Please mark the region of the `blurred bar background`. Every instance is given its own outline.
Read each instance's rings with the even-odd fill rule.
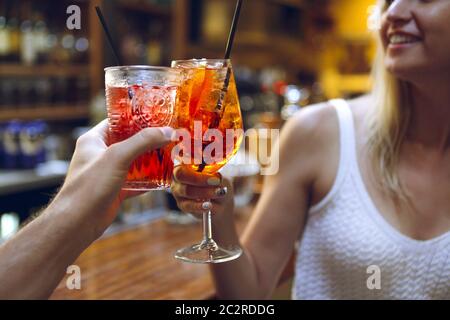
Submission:
[[[203,58],[222,58],[235,4],[229,0],[64,0],[58,1],[0,0],[0,239],[12,234],[22,222],[38,211],[49,201],[63,181],[77,137],[106,116],[104,93],[104,67],[114,65],[113,56],[96,17],[94,7],[100,5],[109,23],[125,64],[169,65],[172,59]],[[374,40],[367,27],[368,10],[375,0],[245,0],[232,57],[246,130],[252,128],[281,128],[286,120],[303,107],[337,97],[353,97],[366,93],[370,88],[370,68],[374,53]],[[172,197],[164,192],[153,192],[135,199],[125,202],[118,220],[110,232],[164,215],[168,210],[177,211]],[[243,207],[255,200],[261,188],[261,180],[251,168],[245,172],[231,172],[238,190],[237,200]],[[66,29],[67,9],[72,4],[81,8],[81,30]]]

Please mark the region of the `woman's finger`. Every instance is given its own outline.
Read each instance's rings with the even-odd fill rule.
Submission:
[[[174,170],[174,179],[178,182],[182,184],[187,184],[196,186],[201,187],[217,187],[221,185],[222,181],[222,177],[220,173],[213,174],[201,173],[196,172],[184,166],[177,166]]]
[[[199,187],[191,185],[184,184],[177,182],[173,182],[171,188],[172,192],[175,197],[179,197],[191,199],[195,200],[200,199],[221,199],[225,197],[228,193],[228,189],[226,186],[208,187]]]
[[[197,201],[185,198],[177,198],[177,204],[180,210],[186,213],[192,214],[199,218],[206,212],[209,210],[213,213],[220,212],[222,205],[214,201]]]

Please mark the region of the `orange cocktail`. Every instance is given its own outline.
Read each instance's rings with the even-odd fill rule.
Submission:
[[[199,60],[173,61],[172,67],[182,70],[183,78],[177,103],[176,116],[176,123],[178,128],[185,131],[181,136],[183,144],[183,154],[180,158],[181,164],[189,167],[197,172],[213,174],[226,164],[238,150],[243,139],[243,125],[234,76],[230,60],[217,60],[205,59]],[[242,254],[242,249],[238,246],[232,246],[222,247],[213,240],[211,226],[211,204],[204,207],[205,211],[203,215],[203,240],[199,243],[176,251],[175,257],[183,261],[194,263],[219,263],[234,260]],[[197,199],[203,201],[203,205],[210,203],[209,198]]]
[[[200,172],[213,173],[218,171],[238,151],[243,135],[243,125],[234,75],[229,60],[191,60],[173,61],[172,67],[182,70],[184,79],[181,85],[177,104],[176,117],[177,127],[188,130],[190,135],[189,163],[185,157],[182,163],[190,165],[193,170]],[[223,85],[227,82],[226,89]]]

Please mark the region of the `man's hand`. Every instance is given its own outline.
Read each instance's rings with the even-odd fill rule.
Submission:
[[[140,193],[120,191],[125,180],[129,167],[133,160],[146,151],[161,147],[170,142],[174,130],[168,127],[160,128],[145,128],[127,140],[108,146],[108,125],[106,119],[95,127],[80,137],[77,142],[76,147],[65,182],[55,201],[69,202],[81,212],[91,225],[95,227],[94,236],[99,237],[115,218],[121,202],[128,197],[133,196]]]
[[[26,299],[47,298],[64,276],[66,268],[95,240],[101,235],[114,219],[121,201],[129,195],[120,191],[129,167],[136,157],[148,150],[158,148],[170,142],[173,131],[171,128],[150,128],[144,129],[127,140],[108,146],[107,139],[108,123],[104,121],[79,138],[65,183],[55,198],[42,214],[23,228],[12,238],[0,247],[0,299]]]

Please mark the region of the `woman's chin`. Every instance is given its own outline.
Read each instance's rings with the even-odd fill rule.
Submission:
[[[395,77],[405,81],[417,79],[419,77],[423,74],[423,70],[422,70],[416,66],[401,64],[391,64],[387,63],[385,67],[388,72]]]

